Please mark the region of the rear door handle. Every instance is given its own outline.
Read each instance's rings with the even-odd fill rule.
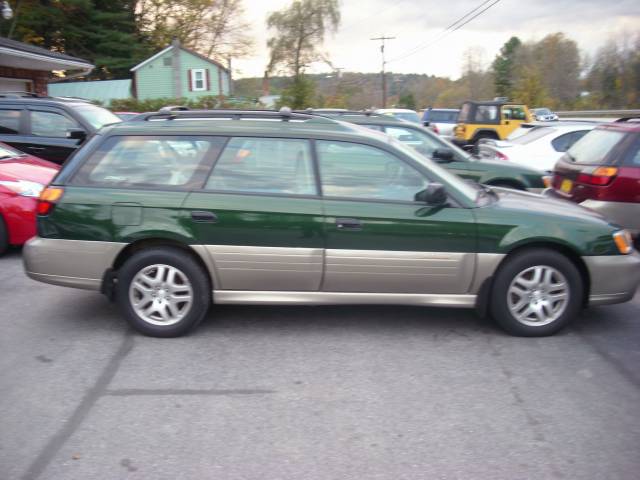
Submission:
[[[29,146],[26,147],[26,148],[33,151],[41,151],[45,150],[45,147]]]
[[[202,223],[215,223],[219,220],[215,213],[207,211],[191,211],[191,217],[195,222]]]
[[[352,218],[336,218],[335,222],[338,229],[343,230],[362,230],[362,224],[361,220]]]

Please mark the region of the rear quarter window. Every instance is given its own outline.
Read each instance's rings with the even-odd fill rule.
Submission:
[[[218,155],[226,140],[222,137],[188,136],[112,136],[105,140],[83,165],[70,182],[75,185],[100,186],[120,188],[135,187],[198,188],[202,186],[213,161]]]

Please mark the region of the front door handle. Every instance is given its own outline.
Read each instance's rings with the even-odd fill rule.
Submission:
[[[219,220],[215,213],[207,211],[191,211],[191,217],[193,221],[200,223],[215,223]]]
[[[336,218],[335,222],[338,229],[343,230],[362,230],[362,224],[361,220],[352,218]]]
[[[33,151],[37,151],[37,152],[45,150],[45,147],[29,146],[26,147],[26,148]]]

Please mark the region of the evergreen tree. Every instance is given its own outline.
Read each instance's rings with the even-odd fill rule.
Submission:
[[[522,43],[518,37],[511,37],[502,47],[499,54],[495,59],[492,66],[494,81],[495,92],[497,96],[506,97],[511,97],[514,80],[514,74],[513,69],[516,53]]]

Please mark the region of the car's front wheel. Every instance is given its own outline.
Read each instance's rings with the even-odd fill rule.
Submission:
[[[155,248],[150,250],[138,252],[125,261],[124,265],[119,269],[116,290],[116,301],[124,316],[135,329],[146,335],[158,337],[174,337],[182,335],[194,328],[203,318],[207,312],[210,304],[211,290],[208,277],[199,264],[188,254],[175,249],[165,248]]]
[[[4,254],[8,247],[8,232],[2,216],[0,214],[0,256]]]
[[[494,318],[508,333],[520,336],[543,336],[552,335],[567,325],[580,311],[583,302],[584,288],[583,281],[579,271],[570,259],[556,251],[544,249],[532,249],[519,252],[507,259],[498,271],[492,288],[491,301],[491,311]]]

